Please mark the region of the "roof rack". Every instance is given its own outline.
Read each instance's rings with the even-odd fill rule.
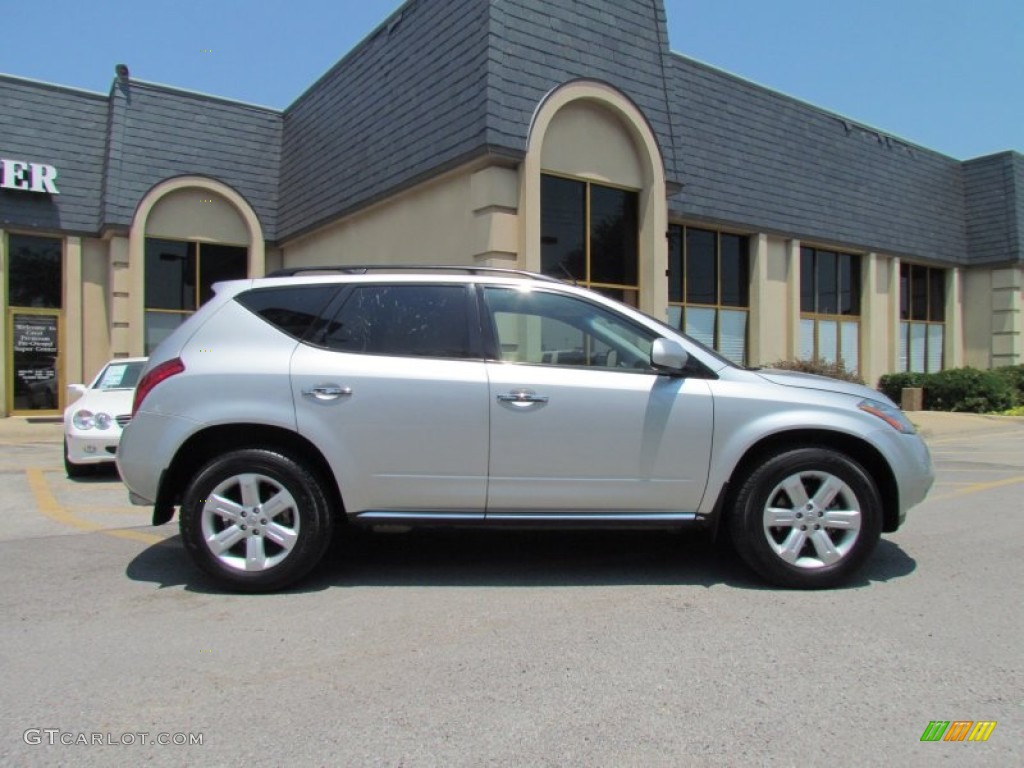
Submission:
[[[297,276],[306,273],[365,274],[378,271],[402,271],[417,272],[444,271],[460,272],[473,275],[480,274],[492,274],[524,277],[549,282],[560,283],[564,281],[554,277],[524,270],[482,266],[424,265],[404,264],[406,265],[346,265],[294,267],[278,269],[266,275],[268,278]]]

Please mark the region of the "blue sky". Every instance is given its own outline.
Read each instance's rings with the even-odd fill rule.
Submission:
[[[821,0],[665,0],[671,46],[675,51],[912,142],[963,159],[1009,149],[1024,151],[1024,3],[1019,0],[859,0],[850,3]],[[399,6],[398,0],[4,0],[0,72],[107,93],[116,63],[128,63],[133,77],[278,108],[285,107],[346,52]]]

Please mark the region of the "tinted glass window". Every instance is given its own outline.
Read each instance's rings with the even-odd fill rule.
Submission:
[[[498,358],[509,362],[621,369],[649,369],[654,335],[600,306],[579,299],[540,291],[524,291],[502,288],[487,288],[484,294],[499,346]]]
[[[860,259],[857,255],[845,254],[839,254],[839,313],[846,315],[860,315]]]
[[[609,283],[619,285],[636,285],[638,278],[638,226],[637,217],[638,195],[634,192],[599,186],[591,184],[591,265],[590,282]]]
[[[185,310],[191,311],[196,309],[196,243],[192,242],[161,240],[148,238],[145,247],[145,295],[146,307],[150,309]]]
[[[581,281],[586,281],[586,269],[585,230],[586,186],[582,182],[545,175],[541,179],[541,201],[542,219],[541,223],[542,273],[563,279],[569,277]]]
[[[58,239],[16,235],[11,234],[9,238],[8,301],[10,306],[40,308],[60,308],[62,304],[62,241]]]
[[[812,313],[816,311],[815,292],[814,252],[811,248],[801,247],[800,269],[801,312]]]
[[[916,265],[911,265],[911,317],[915,320],[928,320],[928,295],[927,267]]]
[[[928,319],[937,322],[943,322],[945,318],[945,271],[940,269],[929,268],[928,272],[929,280],[929,314]]]
[[[706,230],[686,228],[686,299],[687,303],[708,304],[717,304],[716,232]]]
[[[252,290],[239,295],[236,300],[248,309],[284,332],[296,338],[301,338],[323,310],[338,289],[338,285],[324,285],[320,286],[299,286]]]
[[[683,227],[673,224],[670,228],[669,253],[669,302],[683,302]]]
[[[721,234],[720,239],[720,273],[721,305],[744,307],[749,306],[749,242],[747,237],[728,234]]]
[[[833,252],[823,251],[818,251],[816,255],[817,285],[817,312],[823,314],[838,314],[838,287],[837,254]]]
[[[449,358],[473,358],[469,340],[469,306],[466,286],[410,285],[389,286],[367,285],[355,287],[325,331],[324,345],[339,351],[400,356],[419,356]]]
[[[208,244],[202,244],[200,252],[199,275],[200,303],[204,303],[213,297],[212,285],[225,280],[246,278],[248,266],[248,256],[247,249],[242,247]]]

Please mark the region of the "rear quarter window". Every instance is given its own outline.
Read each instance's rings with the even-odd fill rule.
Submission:
[[[297,339],[301,339],[313,323],[319,319],[322,312],[338,290],[338,285],[311,285],[309,286],[290,286],[256,289],[241,294],[235,298],[244,307],[283,332]]]

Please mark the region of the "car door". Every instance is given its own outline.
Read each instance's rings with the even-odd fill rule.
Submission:
[[[436,516],[482,517],[485,504],[488,439],[487,385],[485,368],[478,351],[479,332],[474,333],[470,322],[472,293],[466,284],[356,284],[343,294],[339,311],[308,342],[298,345],[290,366],[298,430],[322,448],[339,479],[347,513],[387,518],[424,513]]]
[[[593,301],[539,288],[528,290],[492,286],[483,288],[483,306],[496,342],[495,360],[487,364],[491,429],[487,519],[530,515],[587,516],[687,515],[698,510],[708,475],[713,423],[713,400],[706,379],[660,375],[650,367],[650,350],[658,334]]]

